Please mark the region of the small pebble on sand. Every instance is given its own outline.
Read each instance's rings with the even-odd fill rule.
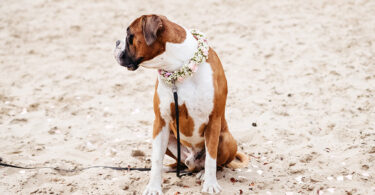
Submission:
[[[131,154],[132,157],[136,157],[145,156],[145,153],[143,151],[139,150],[133,150]]]
[[[333,188],[328,188],[327,191],[331,193],[334,193],[335,189]]]

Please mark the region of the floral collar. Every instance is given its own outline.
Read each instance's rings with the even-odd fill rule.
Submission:
[[[209,45],[203,33],[199,32],[198,30],[192,29],[190,31],[195,38],[196,38],[198,42],[198,46],[197,50],[194,55],[193,58],[190,59],[188,63],[184,64],[181,68],[181,69],[171,72],[161,69],[158,70],[159,73],[162,79],[162,80],[171,85],[174,85],[176,81],[181,82],[186,78],[196,72],[198,68],[198,66],[208,58]]]

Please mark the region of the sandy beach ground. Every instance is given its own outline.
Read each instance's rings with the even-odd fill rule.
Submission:
[[[231,131],[239,143],[239,149],[249,155],[251,161],[247,168],[236,170],[225,169],[218,173],[218,180],[223,189],[223,194],[375,194],[375,1],[368,0],[348,1],[258,1],[254,0],[234,1],[122,1],[118,0],[104,1],[43,0],[23,1],[1,0],[0,6],[0,156],[4,162],[29,166],[54,166],[71,169],[95,165],[150,167],[152,124],[153,119],[152,100],[156,71],[141,68],[136,72],[131,72],[116,64],[112,54],[116,40],[124,38],[126,28],[131,21],[143,14],[155,13],[165,15],[172,20],[188,28],[196,28],[206,33],[211,45],[217,52],[222,61],[228,81],[229,91],[226,116]],[[24,170],[0,167],[0,194],[140,194],[147,185],[149,172],[132,172],[103,169],[92,169],[71,173],[58,172],[50,169]],[[201,185],[194,175],[179,179],[172,173],[164,174],[163,190],[164,194],[200,194]]]

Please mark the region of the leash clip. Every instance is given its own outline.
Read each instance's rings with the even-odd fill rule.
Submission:
[[[171,83],[173,84],[172,89],[173,94],[174,93],[177,92],[177,87],[175,83],[176,82]]]

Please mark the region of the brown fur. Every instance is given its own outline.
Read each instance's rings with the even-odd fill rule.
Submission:
[[[249,161],[249,157],[245,155],[245,154],[241,152],[237,152],[235,156],[235,160],[234,158],[228,165],[227,163],[227,167],[235,169],[245,167],[248,165]]]
[[[207,124],[205,124],[205,123],[201,125],[199,129],[199,134],[202,138],[204,136],[204,132]]]
[[[204,133],[206,144],[207,150],[210,156],[215,159],[217,158],[219,146],[220,135],[222,131],[228,131],[228,129],[222,124],[226,124],[225,119],[225,105],[228,91],[227,86],[227,81],[225,76],[224,71],[219,58],[216,54],[215,51],[210,48],[208,55],[207,63],[209,63],[213,72],[214,97],[214,107],[210,116],[210,119]],[[219,162],[219,160],[223,160],[222,156],[217,162],[219,166],[227,161],[225,159],[224,162]],[[234,142],[228,144],[234,144],[237,149],[237,144]],[[218,154],[221,155],[222,151]],[[236,152],[235,150],[233,156]]]
[[[159,97],[157,91],[158,84],[158,80],[157,80],[155,85],[154,102],[154,106],[153,104],[155,116],[153,128],[153,138],[155,138],[160,132],[165,125],[166,125],[164,120],[161,116],[160,110],[159,107],[160,102]]]
[[[184,41],[186,37],[186,33],[184,29],[180,26],[168,20],[165,16],[151,15],[143,15],[132,22],[128,29],[128,35],[134,35],[133,44],[129,46],[129,50],[130,54],[134,59],[138,59],[143,58],[143,62],[149,60],[159,55],[165,51],[166,42],[176,43],[180,43]],[[157,29],[156,33],[157,37],[149,46],[147,43],[145,34],[148,35],[151,33],[155,33],[154,31],[150,32],[149,31]]]
[[[158,33],[163,27],[162,23],[161,18],[155,15],[150,16],[152,17],[143,17],[142,20],[142,24],[143,34],[147,45],[149,46],[153,43],[154,43],[158,36]]]
[[[227,83],[223,68],[221,63],[215,51],[210,48],[207,62],[210,64],[213,71],[214,97],[214,108],[210,116],[209,124],[207,126],[205,132],[206,145],[208,152],[211,157],[215,159],[217,156],[217,166],[223,166],[229,164],[238,155],[242,156],[240,160],[242,164],[237,163],[238,167],[243,166],[247,165],[248,161],[242,153],[237,153],[237,145],[236,141],[228,130],[228,126],[225,117],[225,109],[227,93]]]
[[[204,148],[205,144],[205,142],[203,141],[195,145],[196,148],[200,148],[200,149]]]
[[[178,106],[179,112],[179,127],[180,133],[181,133],[187,137],[191,137],[193,135],[194,127],[194,120],[189,116],[188,111],[185,104],[181,105],[183,106]],[[176,119],[175,105],[174,103],[171,103],[170,107],[172,119]],[[175,120],[173,120],[170,123],[170,125],[171,129],[176,137],[177,137],[176,130],[176,125]]]

